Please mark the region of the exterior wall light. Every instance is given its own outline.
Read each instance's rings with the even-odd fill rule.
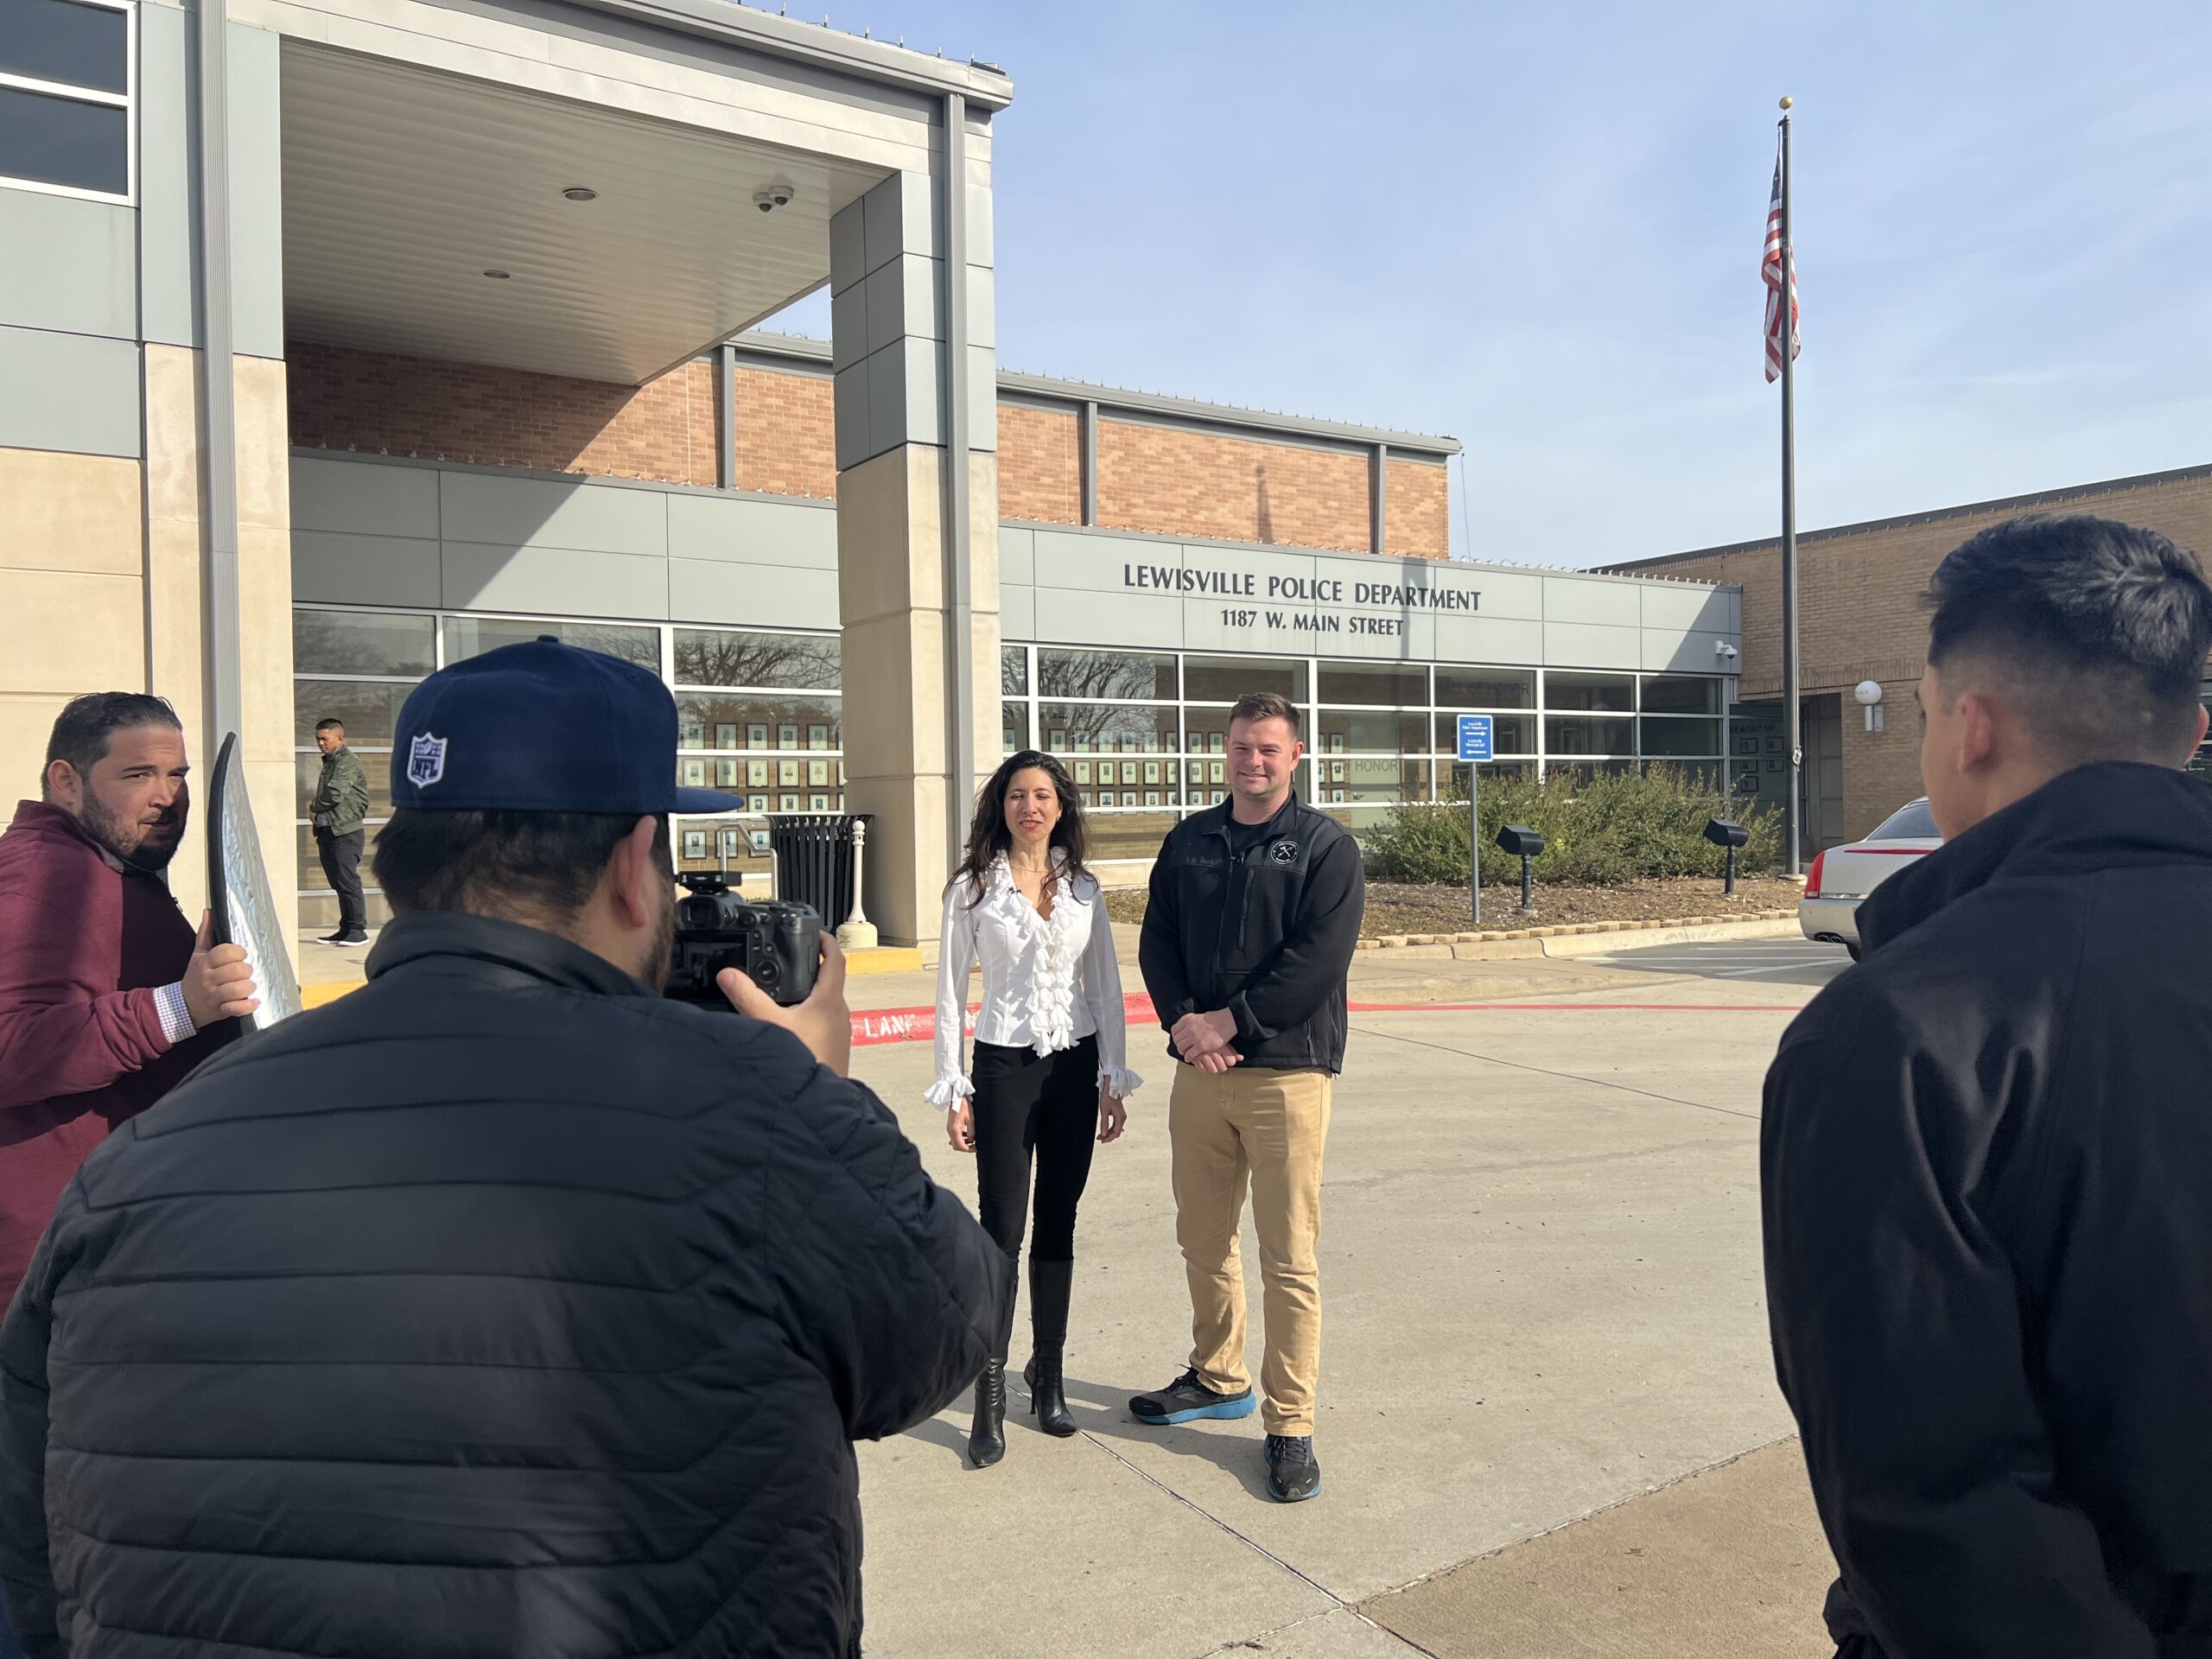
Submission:
[[[1884,689],[1878,682],[1870,679],[1860,682],[1854,689],[1854,698],[1865,709],[1865,730],[1874,733],[1885,730]]]
[[[572,202],[582,203],[597,200],[598,192],[588,187],[574,186],[565,188],[562,193],[564,198]]]

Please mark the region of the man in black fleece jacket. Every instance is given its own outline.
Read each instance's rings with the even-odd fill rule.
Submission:
[[[1878,888],[1860,909],[1864,962],[1830,985],[1791,1026],[1768,1079],[1762,1139],[1767,1281],[1779,1380],[1800,1424],[1813,1490],[1842,1575],[1828,1599],[1828,1626],[1845,1659],[2202,1659],[2212,1655],[2212,788],[2182,772],[2207,729],[2198,690],[2212,635],[2212,594],[2194,556],[2152,532],[2079,517],[1999,524],[1951,553],[1934,575],[1922,774],[1945,846]]]
[[[1302,750],[1295,706],[1277,695],[1248,696],[1232,709],[1227,745],[1233,790],[1229,802],[1185,820],[1169,834],[1154,864],[1140,949],[1143,976],[1178,1065],[1169,1110],[1177,1222],[1194,1312],[1191,1366],[1164,1390],[1130,1402],[1136,1420],[1155,1425],[1249,1415],[1255,1406],[1245,1363],[1245,1307],[1237,1237],[1248,1175],[1262,1248],[1266,1319],[1263,1374],[1269,1494],[1290,1503],[1318,1495],[1321,1474],[1312,1447],[1321,1325],[1317,1261],[1321,1174],[1334,1075],[1343,1068],[1347,1019],[1346,978],[1363,912],[1363,875],[1358,844],[1338,822],[1298,801],[1291,785]]]

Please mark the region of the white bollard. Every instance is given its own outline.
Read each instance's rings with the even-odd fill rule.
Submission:
[[[879,946],[879,930],[865,918],[862,896],[864,864],[865,823],[856,822],[854,826],[855,857],[853,906],[850,915],[836,931],[836,938],[841,948],[848,951],[874,949]]]

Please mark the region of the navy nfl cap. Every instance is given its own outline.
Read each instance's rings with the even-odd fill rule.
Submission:
[[[404,704],[395,736],[391,793],[394,808],[435,810],[509,810],[636,816],[729,812],[743,805],[734,795],[676,785],[677,715],[672,695],[657,675],[632,663],[560,643],[550,636],[490,652],[438,671],[416,687]]]

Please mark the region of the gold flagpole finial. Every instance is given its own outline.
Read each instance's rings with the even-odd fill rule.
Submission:
[[[1779,100],[1779,107],[1785,112],[1790,110],[1794,105],[1794,98],[1785,95]]]

